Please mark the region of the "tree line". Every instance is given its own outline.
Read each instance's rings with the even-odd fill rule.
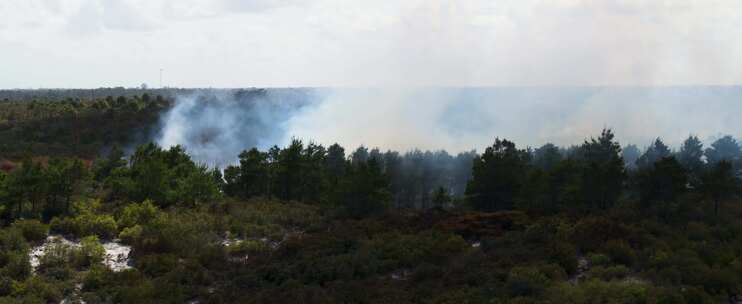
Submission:
[[[582,145],[563,149],[549,143],[536,149],[521,149],[507,139],[498,139],[480,155],[473,151],[451,155],[444,151],[427,151],[413,150],[405,153],[360,147],[347,155],[343,146],[335,144],[328,147],[295,139],[283,149],[275,146],[264,152],[254,147],[239,154],[237,163],[221,170],[196,163],[180,145],[165,149],[152,143],[141,145],[128,157],[117,147],[88,167],[81,159],[57,157],[42,161],[26,158],[18,168],[0,174],[0,195],[3,218],[10,220],[21,217],[49,218],[69,212],[70,201],[77,195],[98,193],[108,201],[153,201],[161,207],[202,205],[224,197],[243,200],[260,197],[337,207],[353,217],[361,217],[391,208],[465,207],[481,211],[511,210],[515,209],[548,212],[570,211],[587,212],[610,209],[624,199],[637,198],[643,207],[660,211],[675,210],[684,195],[695,194],[712,203],[715,211],[724,200],[737,192],[738,181],[735,174],[742,158],[739,145],[732,136],[721,137],[705,150],[698,137],[690,136],[677,152],[672,152],[659,138],[640,155],[634,145],[622,149],[611,130],[605,128],[598,137],[586,140]]]
[[[171,107],[173,100],[159,95],[154,96],[145,93],[140,96],[127,97],[123,96],[107,96],[90,99],[79,98],[18,100],[14,99],[0,99],[0,159],[21,160],[25,155],[42,156],[77,157],[91,160],[111,146],[116,145],[122,146],[145,142],[149,135],[154,132],[161,113]]]

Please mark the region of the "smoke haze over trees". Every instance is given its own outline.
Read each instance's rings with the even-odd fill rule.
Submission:
[[[622,143],[635,145],[642,151],[653,145],[658,138],[671,149],[678,150],[689,134],[695,134],[702,142],[709,144],[725,134],[739,136],[738,130],[742,129],[742,109],[737,103],[742,97],[742,87],[690,87],[574,87],[556,88],[534,87],[489,88],[347,89],[269,89],[254,91],[206,90],[174,95],[174,107],[161,117],[159,137],[152,138],[163,146],[184,145],[199,161],[221,165],[236,162],[235,155],[245,147],[267,148],[289,143],[292,138],[311,140],[328,146],[336,142],[348,147],[364,146],[403,152],[419,149],[435,151],[441,149],[454,153],[482,149],[490,143],[492,134],[511,139],[525,146],[535,147],[547,141],[564,147],[578,144],[593,130],[608,127],[613,129]],[[216,135],[208,141],[203,141],[204,132],[211,132]]]

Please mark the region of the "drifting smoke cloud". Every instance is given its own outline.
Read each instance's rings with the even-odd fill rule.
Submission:
[[[263,149],[281,142],[286,131],[285,122],[299,110],[313,102],[310,91],[297,89],[277,89],[261,90],[202,90],[190,95],[177,97],[175,106],[161,117],[161,130],[156,142],[162,146],[168,147],[181,144],[197,160],[206,164],[222,166],[234,162],[237,156],[242,150],[257,147]]]
[[[293,137],[329,145],[336,142],[350,149],[361,145],[404,151],[416,148],[436,150],[445,149],[454,153],[473,149],[482,150],[497,137],[512,139],[520,146],[539,146],[547,142],[563,145],[579,144],[587,137],[598,134],[603,127],[613,128],[622,144],[634,143],[641,147],[648,145],[655,137],[661,137],[666,143],[676,146],[690,134],[695,134],[708,143],[720,134],[740,135],[742,108],[742,87],[547,87],[375,89],[317,89],[295,90],[274,89],[245,93],[205,91],[197,94],[178,98],[176,106],[163,117],[161,137],[157,141],[164,146],[181,144],[200,161],[221,165],[234,162],[240,151],[254,147],[264,148],[285,144]]]
[[[412,148],[437,149],[443,148],[453,152],[463,151],[475,148],[480,150],[491,143],[495,137],[504,137],[513,140],[521,146],[537,146],[550,142],[562,145],[579,144],[587,137],[597,134],[604,126],[614,129],[623,143],[634,143],[644,147],[659,135],[668,143],[677,145],[690,134],[696,134],[708,140],[721,133],[736,135],[742,124],[739,119],[742,109],[738,102],[742,97],[742,87],[567,87],[561,88],[519,87],[515,88],[481,88],[402,90],[336,90],[317,106],[309,108],[291,119],[289,130],[293,136],[315,139],[322,143],[339,142],[354,146],[361,144],[403,150]]]

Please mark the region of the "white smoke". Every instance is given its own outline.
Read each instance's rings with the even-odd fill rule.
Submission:
[[[433,150],[444,149],[453,153],[475,149],[481,151],[498,137],[515,141],[521,147],[536,147],[548,142],[564,146],[579,144],[588,137],[596,135],[605,127],[612,128],[622,144],[634,143],[643,148],[659,136],[668,144],[676,147],[690,134],[697,135],[708,144],[722,134],[741,135],[742,125],[741,87],[715,87],[689,86],[685,87],[540,87],[472,88],[296,89],[273,89],[241,92],[208,90],[177,98],[176,105],[162,117],[162,128],[157,141],[162,146],[183,145],[198,161],[221,166],[235,162],[240,151],[254,147],[266,149],[274,145],[285,145],[293,137],[328,145],[338,142],[350,150],[361,145],[403,151],[416,148]]]
[[[691,134],[697,135],[708,143],[720,134],[740,135],[742,108],[738,103],[742,98],[742,87],[552,87],[384,89],[335,89],[316,107],[307,108],[291,118],[286,136],[310,139],[327,144],[338,142],[350,147],[362,145],[400,150],[416,148],[429,149],[444,149],[453,152],[482,149],[493,142],[495,137],[507,138],[522,146],[539,146],[548,142],[563,145],[579,144],[588,137],[599,134],[602,128],[612,128],[620,141],[645,146],[659,136],[668,144],[677,146]]]
[[[298,110],[313,102],[308,90],[289,89],[256,90],[202,90],[190,95],[177,97],[174,107],[161,117],[161,130],[155,142],[166,148],[176,145],[182,145],[194,159],[210,165],[223,166],[234,162],[241,151],[255,147],[265,149],[281,142],[286,130],[285,122]]]

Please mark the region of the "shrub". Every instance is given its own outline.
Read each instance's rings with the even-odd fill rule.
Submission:
[[[603,250],[614,262],[626,265],[631,265],[634,259],[634,254],[633,250],[626,241],[620,240],[612,240],[607,242],[603,247]]]
[[[223,206],[229,214],[229,221],[226,228],[230,231],[242,237],[249,237],[260,238],[265,237],[275,240],[283,238],[285,234],[292,230],[307,230],[321,221],[317,207],[299,203],[288,204],[256,198],[246,203],[228,203]]]
[[[648,293],[650,286],[640,282],[630,281],[614,281],[606,282],[599,280],[592,279],[576,285],[572,285],[568,283],[562,283],[549,288],[545,297],[551,301],[547,303],[648,303],[654,303],[648,301]]]
[[[113,217],[109,215],[91,215],[89,216],[85,216],[78,218],[78,223],[81,232],[80,236],[89,236],[94,235],[104,239],[109,239],[115,237],[117,234],[117,226],[115,221]]]
[[[629,229],[623,225],[611,219],[599,217],[589,217],[582,220],[575,225],[573,233],[571,237],[573,241],[582,251],[587,252],[596,251],[604,243],[611,240],[621,239],[627,237],[629,234]]]
[[[530,267],[516,267],[510,270],[506,283],[507,292],[512,296],[532,296],[541,294],[545,289],[549,282],[547,276],[542,273],[537,269]]]
[[[714,268],[709,270],[706,274],[703,284],[706,291],[712,294],[722,295],[725,294],[735,294],[738,288],[737,277],[733,270],[729,269]]]
[[[661,304],[671,304],[682,303],[680,304],[686,303],[683,295],[677,290],[665,288],[663,288],[656,291],[654,297],[656,298],[654,303]]]
[[[604,254],[589,254],[587,258],[590,263],[591,266],[605,266],[609,265],[611,261],[610,257]]]
[[[141,236],[143,231],[143,227],[139,225],[135,225],[135,226],[124,228],[119,235],[119,237],[123,243],[128,244],[134,244]]]
[[[14,229],[7,229],[3,230],[0,230],[0,252],[21,251],[25,252],[29,250],[29,247],[27,242],[21,231]]]
[[[96,236],[87,236],[80,241],[81,245],[79,249],[75,254],[74,259],[74,264],[79,267],[89,267],[100,263],[104,260],[105,250],[101,244]]]
[[[38,271],[44,272],[48,269],[59,267],[66,267],[71,260],[74,254],[74,248],[67,244],[61,243],[55,243],[51,245],[46,247],[44,253],[39,260],[39,266]]]
[[[440,232],[423,232],[416,234],[405,234],[391,233],[378,235],[368,242],[364,242],[364,249],[369,251],[382,260],[394,261],[397,265],[393,268],[410,268],[422,262],[434,264],[439,264],[452,255],[463,252],[466,248],[470,248],[470,245],[458,235]]]
[[[150,254],[137,259],[136,262],[136,268],[140,270],[143,273],[154,277],[163,275],[171,271],[177,267],[178,259],[176,255],[170,254]]]
[[[228,251],[231,255],[248,256],[262,255],[271,251],[270,246],[265,242],[258,240],[252,240],[248,239],[228,247]]]
[[[719,301],[714,301],[714,299],[703,290],[699,288],[695,287],[684,287],[682,293],[686,303],[714,303]]]
[[[54,217],[50,222],[50,229],[52,232],[69,235],[73,235],[77,234],[77,228],[73,220],[69,218],[64,218]]]
[[[102,265],[93,265],[90,269],[85,275],[82,282],[83,284],[83,290],[87,291],[99,289],[104,285],[106,281],[110,280],[111,270],[106,267]]]
[[[7,261],[6,265],[2,268],[1,273],[3,276],[7,276],[16,280],[22,280],[28,277],[31,273],[31,267],[27,251],[15,251],[13,252],[8,252],[6,255]]]
[[[104,239],[111,239],[117,235],[117,227],[116,222],[112,216],[108,215],[99,215],[90,213],[86,213],[72,218],[68,217],[62,219],[58,218],[54,218],[50,224],[52,231],[59,233],[78,237],[82,237],[94,235]]]
[[[591,268],[589,272],[588,271],[588,276],[594,278],[599,278],[608,281],[616,279],[622,279],[627,277],[630,273],[629,269],[621,264],[616,266],[599,266]]]
[[[691,222],[687,224],[686,234],[689,239],[695,241],[701,241],[711,239],[711,233],[709,228],[706,224],[699,222]]]
[[[569,274],[573,274],[577,271],[578,265],[577,250],[571,245],[563,242],[559,242],[554,245],[552,254],[551,255],[552,260],[557,263]]]
[[[0,279],[0,297],[2,297],[10,295],[13,291],[13,280],[10,278],[5,276],[1,276]]]
[[[58,303],[63,299],[63,294],[59,287],[54,285],[52,282],[49,282],[40,277],[35,276],[18,285],[17,287],[16,294],[27,296],[40,298],[47,303]]]
[[[48,230],[48,226],[44,224],[37,220],[16,220],[11,226],[11,227],[19,230],[27,241],[32,242],[42,241],[46,238]]]
[[[441,278],[445,275],[445,269],[442,267],[434,265],[427,263],[423,263],[417,267],[412,274],[412,281],[416,283],[422,282],[426,280]]]
[[[671,284],[680,284],[682,281],[683,276],[681,272],[674,266],[669,266],[671,267],[666,267],[661,269],[658,274],[659,278],[660,279],[664,282]]]
[[[162,213],[148,225],[142,226],[142,230],[141,237],[134,242],[134,247],[141,253],[176,253],[180,256],[195,256],[202,252],[209,246],[216,246],[218,242],[218,236],[213,230],[212,219],[203,213],[185,212],[183,213]]]
[[[123,229],[136,226],[137,225],[144,225],[155,219],[159,211],[159,210],[150,200],[146,200],[141,203],[135,203],[127,205],[123,210],[118,220],[118,226]]]

